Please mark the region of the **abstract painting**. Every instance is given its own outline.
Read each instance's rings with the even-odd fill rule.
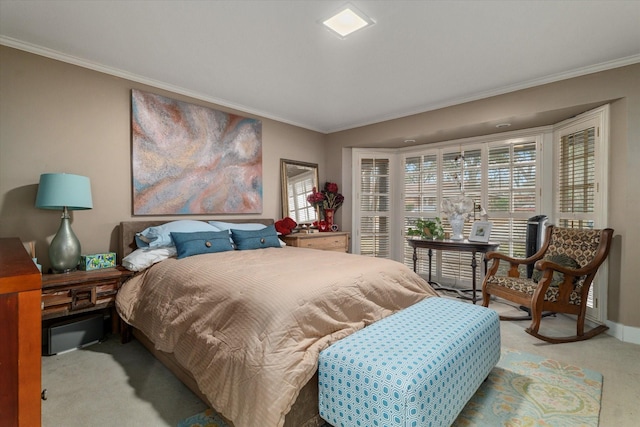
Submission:
[[[133,215],[174,215],[262,213],[262,124],[260,120],[235,115],[137,90],[132,90],[132,160],[133,182]]]

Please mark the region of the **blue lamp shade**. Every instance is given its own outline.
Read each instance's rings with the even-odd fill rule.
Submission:
[[[35,204],[37,208],[56,210],[62,210],[61,224],[49,247],[49,257],[53,271],[57,273],[69,272],[76,269],[81,255],[81,245],[71,228],[68,210],[81,210],[93,208],[89,177],[70,174],[42,174],[41,176]]]
[[[37,208],[57,210],[62,210],[66,207],[69,210],[75,210],[92,209],[92,198],[89,178],[84,176],[60,173],[49,173],[40,175],[40,181],[35,204]]]

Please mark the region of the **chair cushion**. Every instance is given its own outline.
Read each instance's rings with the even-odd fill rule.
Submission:
[[[566,254],[576,260],[580,266],[584,266],[592,260],[596,255],[600,242],[600,234],[601,230],[593,229],[577,229],[554,227],[547,254]]]
[[[532,295],[533,295],[539,284],[532,279],[524,278],[517,278],[501,276],[487,277],[487,283],[511,289],[515,291]],[[556,302],[558,300],[559,292],[559,286],[550,286],[545,295],[545,300],[552,302]],[[578,289],[574,288],[570,295],[570,303],[573,304],[580,305],[581,298]]]
[[[550,261],[559,265],[563,267],[574,269],[580,268],[580,266],[576,260],[565,254],[556,254],[544,258],[544,260]],[[558,271],[554,271],[552,281],[550,286],[554,287],[558,287],[564,280],[564,274]],[[537,283],[542,279],[543,271],[535,269],[532,275],[532,280]],[[579,277],[574,277],[574,284],[576,283]]]

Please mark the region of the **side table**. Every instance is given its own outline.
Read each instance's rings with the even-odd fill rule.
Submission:
[[[477,266],[476,253],[486,253],[490,251],[494,251],[498,249],[500,243],[492,242],[472,242],[465,239],[461,241],[445,240],[437,240],[414,238],[407,238],[407,242],[413,249],[413,270],[416,271],[417,257],[417,248],[427,248],[429,260],[429,273],[428,280],[429,284],[434,285],[434,289],[439,290],[449,290],[457,292],[460,297],[471,300],[475,304],[478,299],[476,295],[477,290],[476,281],[476,270]],[[441,286],[437,283],[432,281],[432,275],[431,271],[432,263],[432,253],[434,249],[447,251],[472,252],[472,259],[471,263],[472,271],[472,289],[466,290],[461,290],[453,288],[446,288]],[[483,257],[485,275],[487,270],[487,260]],[[472,292],[472,297],[466,296],[463,292]]]

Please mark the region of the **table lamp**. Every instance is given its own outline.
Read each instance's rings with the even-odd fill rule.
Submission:
[[[35,206],[42,209],[62,210],[61,224],[49,247],[49,257],[53,271],[59,273],[72,271],[77,268],[81,253],[81,244],[71,228],[69,210],[83,210],[92,208],[92,198],[89,178],[79,175],[60,173],[41,174]]]

